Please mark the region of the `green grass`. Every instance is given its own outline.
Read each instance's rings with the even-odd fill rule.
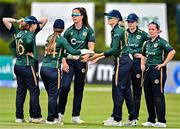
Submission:
[[[30,129],[41,128],[45,129],[56,128],[83,128],[81,129],[88,128],[118,128],[116,127],[106,127],[102,125],[102,121],[108,118],[110,115],[112,111],[111,86],[95,85],[86,85],[82,106],[81,117],[86,123],[79,125],[75,125],[70,123],[71,119],[73,94],[72,89],[69,95],[68,102],[66,109],[65,116],[65,121],[63,126],[57,125],[35,124],[29,123],[25,123],[19,124],[14,122],[15,118],[15,99],[16,89],[14,88],[0,88],[0,129],[15,128],[23,128]],[[166,94],[166,104],[167,114],[166,116],[167,120],[167,127],[170,128],[180,128],[180,94]],[[139,124],[137,127],[128,127],[131,128],[142,128],[141,123],[146,121],[147,117],[147,113],[145,101],[144,96],[142,96],[141,107],[139,121],[138,120]],[[47,114],[47,95],[45,91],[46,90],[41,90],[40,101],[42,112],[43,118],[45,118],[46,120]],[[25,118],[28,119],[29,117],[29,112],[28,114],[29,108],[29,96],[27,96],[24,109]],[[127,119],[127,115],[128,117],[127,110],[125,105],[124,103],[123,110],[123,121],[124,123]],[[104,88],[109,90],[98,90],[98,88]]]

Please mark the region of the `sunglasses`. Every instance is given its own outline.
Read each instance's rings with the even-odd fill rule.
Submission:
[[[114,18],[110,16],[107,16],[108,21],[109,20]]]
[[[76,13],[72,13],[71,16],[74,17],[81,16],[81,14]]]

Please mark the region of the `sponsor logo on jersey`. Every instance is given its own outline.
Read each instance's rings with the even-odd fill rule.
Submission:
[[[71,44],[75,45],[78,44],[83,44],[85,42],[83,41],[79,41],[74,38],[72,39],[71,40]]]

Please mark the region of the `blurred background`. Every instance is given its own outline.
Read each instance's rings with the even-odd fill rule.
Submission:
[[[180,0],[158,0],[154,1],[150,0],[0,0],[0,87],[17,87],[13,70],[14,58],[9,50],[8,46],[12,39],[11,35],[5,27],[2,22],[2,17],[12,17],[18,19],[29,15],[33,15],[37,17],[48,17],[48,23],[43,29],[37,36],[37,41],[39,56],[39,61],[40,63],[44,53],[44,46],[47,36],[52,33],[52,27],[53,23],[56,18],[62,18],[65,22],[65,29],[71,25],[72,25],[71,14],[72,9],[76,7],[82,7],[86,8],[90,25],[94,28],[96,37],[95,50],[97,52],[101,52],[106,50],[109,48],[110,40],[110,33],[111,29],[107,25],[106,20],[104,17],[104,12],[108,12],[113,9],[118,9],[121,13],[125,21],[128,14],[134,12],[139,16],[139,28],[147,31],[147,24],[153,20],[159,20],[162,32],[161,35],[164,39],[168,40],[175,49],[176,53],[174,60],[168,64],[168,70],[167,72],[168,78],[166,83],[165,92],[176,93],[180,93],[180,31]],[[89,65],[89,70],[87,74],[87,83],[94,84],[111,84],[113,68],[112,61],[111,57],[108,59],[99,61],[97,64]],[[43,87],[42,82],[39,86]]]

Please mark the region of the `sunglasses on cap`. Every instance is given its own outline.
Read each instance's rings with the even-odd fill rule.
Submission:
[[[81,14],[77,13],[72,13],[71,16],[74,17],[81,16]]]

